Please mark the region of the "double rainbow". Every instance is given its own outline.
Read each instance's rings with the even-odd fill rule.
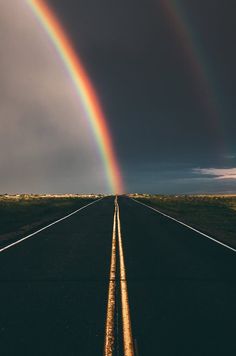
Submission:
[[[113,194],[119,194],[123,192],[123,184],[120,170],[114,150],[110,133],[107,124],[106,119],[93,86],[84,68],[78,55],[75,51],[67,35],[56,17],[44,0],[26,0],[31,9],[47,33],[53,43],[69,74],[74,84],[77,93],[83,105],[85,115],[88,120],[99,147],[110,189]]]

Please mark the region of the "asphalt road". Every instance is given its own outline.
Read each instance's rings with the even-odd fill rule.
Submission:
[[[0,282],[1,286],[0,299],[0,355],[66,355],[102,355],[104,340],[104,328],[106,315],[107,293],[111,248],[111,235],[113,220],[113,206],[114,198],[108,198],[92,205],[73,216],[0,254]]]
[[[120,218],[133,338],[137,356],[196,356],[221,356],[236,355],[235,329],[236,317],[236,254],[165,217],[125,197],[118,198],[120,210]],[[111,254],[114,206],[114,198],[106,198],[58,224],[0,254],[0,355],[69,355],[103,355],[104,337]],[[119,347],[119,356],[123,354]]]
[[[132,321],[133,335],[137,342],[139,355],[182,356],[227,356],[236,355],[235,327],[236,321],[236,257],[235,253],[196,233],[129,199],[120,199],[120,216],[121,220],[128,282],[131,317]]]

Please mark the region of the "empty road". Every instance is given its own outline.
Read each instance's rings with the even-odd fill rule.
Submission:
[[[235,329],[236,317],[236,253],[167,218],[127,197],[118,197],[117,204],[114,197],[106,197],[34,236],[0,253],[0,355],[69,355],[93,356],[106,354],[132,356],[207,356],[211,355],[227,356],[236,355]]]

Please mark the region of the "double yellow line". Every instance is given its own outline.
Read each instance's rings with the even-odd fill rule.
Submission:
[[[116,267],[117,263],[116,259],[117,251],[117,238],[118,240],[119,264],[120,268],[119,280],[120,284],[121,296],[122,322],[123,338],[124,356],[134,356],[134,352],[132,332],[128,298],[128,293],[126,275],[123,250],[121,229],[120,218],[120,213],[118,201],[117,196],[115,199],[115,204],[113,224],[112,247],[111,259],[110,274],[108,297],[107,312],[105,334],[104,356],[113,356],[115,338],[114,334],[115,328],[115,317],[116,295]]]

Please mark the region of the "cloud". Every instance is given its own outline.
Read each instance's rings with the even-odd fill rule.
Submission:
[[[26,2],[19,0],[11,0],[1,2],[0,21],[0,36],[1,40],[0,59],[0,117],[1,121],[0,142],[0,167],[1,171],[0,186],[0,192],[76,192],[107,191],[107,186],[103,165],[93,136],[83,112],[81,106],[70,79],[53,46],[34,16]]]
[[[196,168],[194,170],[193,168],[193,173],[202,175],[206,175],[210,177],[208,178],[221,179],[236,179],[236,168]]]
[[[223,155],[223,159],[224,158],[228,160],[234,160],[236,157],[235,155],[231,154],[227,155]]]

